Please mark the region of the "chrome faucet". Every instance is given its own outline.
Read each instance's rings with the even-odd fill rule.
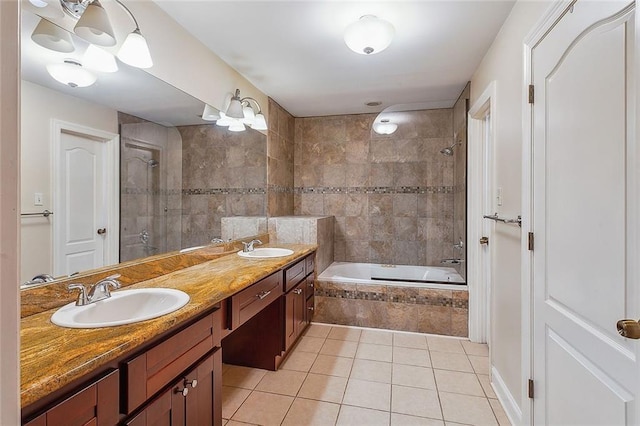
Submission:
[[[458,243],[457,243],[452,246],[456,249],[461,250],[464,248],[464,242],[461,238]]]
[[[101,280],[92,286],[87,291],[87,287],[83,284],[79,283],[73,283],[68,286],[68,290],[71,291],[76,289],[80,290],[76,302],[76,306],[84,306],[111,297],[110,287],[117,290],[121,285],[117,278],[119,278],[121,274],[116,274],[107,277]]]
[[[212,244],[222,243],[226,242],[222,239],[217,237],[214,237],[211,241]]]
[[[243,252],[249,252],[254,251],[254,244],[263,244],[260,240],[256,239],[255,239],[247,243],[243,242],[242,241],[243,247]]]
[[[54,281],[55,278],[52,275],[48,274],[39,274],[34,277],[30,280],[22,284],[23,287]]]

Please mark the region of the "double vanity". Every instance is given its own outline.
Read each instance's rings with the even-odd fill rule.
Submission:
[[[130,275],[144,276],[141,269],[147,268],[151,278],[133,283],[128,282],[127,268],[120,268],[124,290],[114,290],[111,297],[94,305],[103,311],[66,318],[68,325],[82,327],[98,324],[101,328],[72,328],[53,325],[51,316],[65,311],[66,299],[55,308],[23,315],[21,331],[21,392],[23,425],[149,425],[154,424],[221,425],[222,362],[276,370],[311,319],[313,311],[313,289],[315,274],[315,245],[295,244],[278,244],[284,251],[263,247],[251,256],[237,255],[234,249],[216,253],[207,248],[164,258],[146,265],[138,265]],[[145,310],[145,296],[162,305],[165,301],[154,300],[167,289],[180,291],[188,296],[188,302],[176,310],[155,318],[129,324],[121,323]],[[42,297],[35,288],[29,297]],[[120,321],[117,326],[108,326],[109,321]],[[168,303],[180,303],[169,296]],[[106,310],[100,305],[111,305]],[[57,290],[46,289],[49,294]]]

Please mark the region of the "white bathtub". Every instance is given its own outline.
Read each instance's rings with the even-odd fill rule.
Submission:
[[[395,265],[370,264],[364,263],[334,262],[317,277],[319,281],[367,284],[431,288],[461,290],[466,289],[466,283],[454,268],[446,267]]]

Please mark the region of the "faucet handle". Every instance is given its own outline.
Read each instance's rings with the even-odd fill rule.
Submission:
[[[107,277],[100,281],[105,281],[116,280],[121,277],[121,274],[117,273],[112,275],[111,275]]]
[[[85,285],[80,283],[72,283],[67,286],[68,292],[70,293],[74,290],[80,290],[77,298],[76,303],[77,306],[81,306],[86,305],[88,301],[87,294],[87,289]]]

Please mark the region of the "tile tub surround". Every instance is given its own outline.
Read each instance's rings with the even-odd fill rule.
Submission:
[[[248,237],[267,233],[267,218],[260,216],[235,216],[231,217],[225,217],[221,219],[221,238],[226,241],[230,239],[233,240],[244,239]]]
[[[315,244],[319,246],[316,255],[316,273],[319,274],[323,271],[333,262],[334,256],[334,218],[331,216],[282,216],[268,218],[268,225],[270,240],[274,242],[301,244]]]
[[[271,216],[294,215],[294,156],[295,118],[270,97],[269,99],[269,127],[267,139],[267,215]]]
[[[151,287],[174,288],[184,291],[191,297],[189,303],[179,310],[158,318],[134,324],[98,329],[69,329],[53,325],[50,321],[53,310],[41,312],[22,319],[20,332],[21,404],[24,407],[130,352],[171,328],[209,310],[221,301],[274,272],[298,258],[302,258],[316,249],[315,245],[286,245],[295,252],[290,256],[280,258],[248,261],[236,255],[228,255],[132,285],[129,288],[146,288]]]
[[[468,336],[468,292],[464,290],[452,290],[395,286],[329,282],[316,280],[315,285],[315,302],[314,321],[336,324],[426,333],[464,337]]]
[[[438,265],[441,259],[453,257],[453,212],[454,158],[442,155],[439,150],[453,144],[453,109],[438,109],[406,112],[407,122],[402,124],[394,135],[377,135],[370,129],[376,114],[296,118],[295,156],[294,161],[295,197],[295,215],[335,215],[335,261],[421,265]]]
[[[259,424],[264,425],[385,425],[389,426],[426,425],[510,425],[506,415],[492,388],[487,370],[489,362],[487,345],[471,343],[467,339],[449,338],[430,335],[344,327],[313,323],[277,372],[227,365],[223,365],[223,419],[228,420],[227,425]],[[337,355],[338,348],[353,348]]]
[[[212,238],[221,236],[221,218],[231,216],[266,216],[267,158],[266,135],[251,129],[241,132],[235,133],[214,125],[178,126],[182,139],[182,247],[208,244]]]

